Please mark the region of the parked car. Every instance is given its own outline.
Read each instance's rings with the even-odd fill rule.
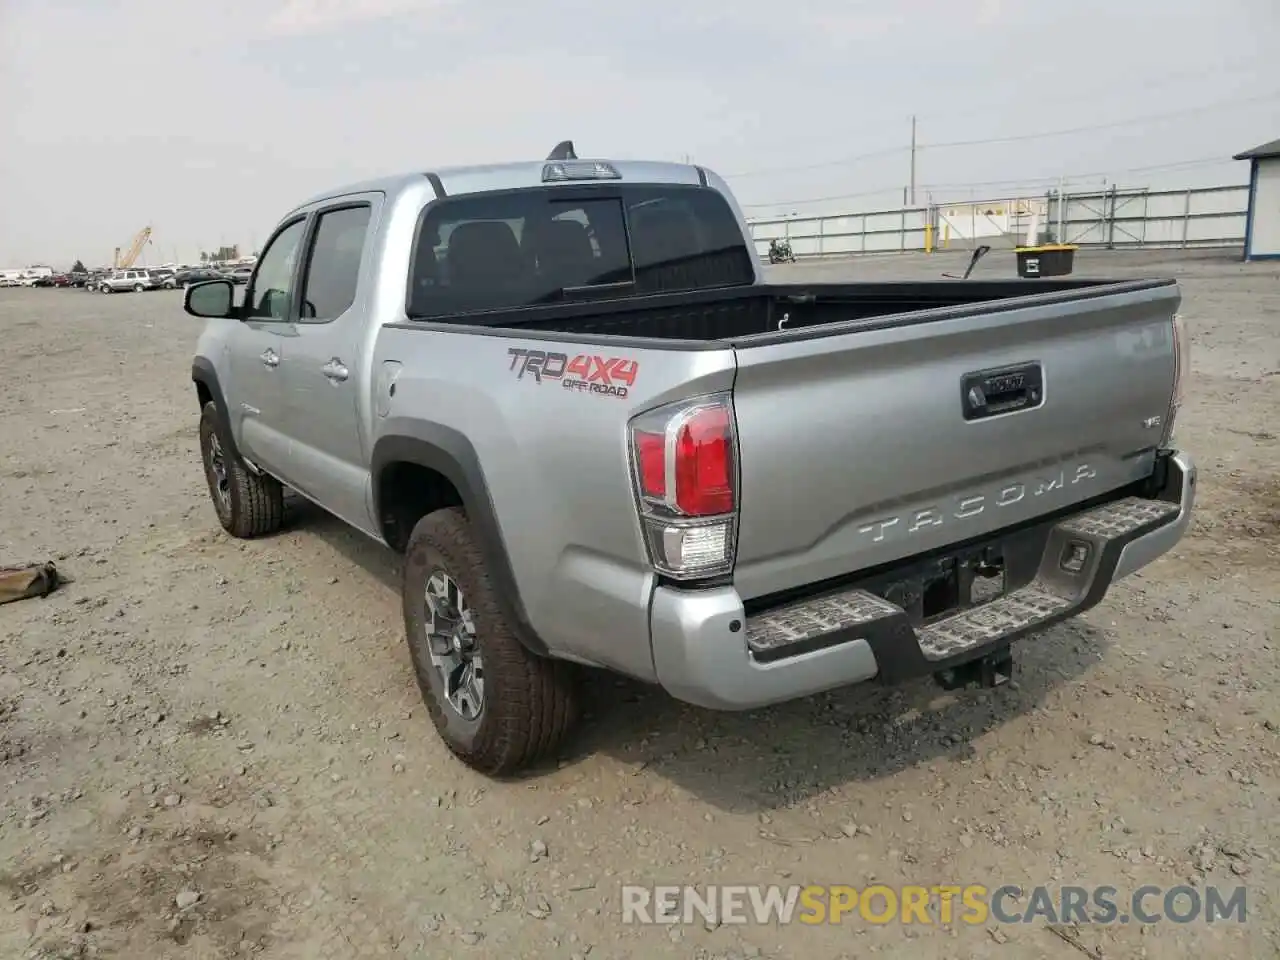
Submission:
[[[544,161],[405,176],[320,196],[286,215],[269,240],[240,306],[229,280],[191,285],[185,309],[206,321],[192,363],[204,470],[218,521],[232,536],[255,537],[280,529],[286,485],[401,555],[403,617],[413,668],[436,730],[458,758],[489,774],[516,770],[554,752],[577,714],[574,663],[605,667],[663,687],[678,699],[713,709],[748,710],[864,681],[933,677],[946,688],[1003,683],[1012,675],[1013,642],[1099,604],[1112,584],[1167,552],[1189,528],[1197,469],[1172,443],[1189,357],[1174,279],[766,283],[745,221],[725,182],[706,168],[559,158]]]
[[[225,274],[213,268],[189,268],[177,271],[176,278],[179,285],[185,286],[191,283],[216,279],[225,279]]]
[[[247,284],[253,273],[253,267],[244,266],[232,268],[225,272],[224,276],[235,284]]]
[[[111,293],[125,291],[140,292],[156,288],[156,282],[145,269],[130,269],[128,270],[117,270],[99,280],[98,289],[104,293]]]
[[[174,289],[179,285],[176,277],[177,271],[170,268],[149,268],[148,272],[154,283],[153,289]]]

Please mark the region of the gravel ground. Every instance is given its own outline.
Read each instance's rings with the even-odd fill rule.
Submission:
[[[591,957],[668,957],[1157,958],[1274,957],[1280,944],[1277,732],[1280,722],[1275,636],[1280,618],[1280,427],[1280,271],[1207,253],[1082,254],[1079,274],[1181,276],[1195,362],[1178,436],[1203,469],[1195,529],[1171,555],[1118,586],[1094,612],[1022,644],[1018,683],[997,691],[948,694],[925,682],[894,690],[860,687],[744,716],[707,713],[607,675],[590,679],[591,717],[558,765],[518,782],[490,782],[456,764],[437,740],[414,687],[400,622],[394,558],[309,506],[294,506],[286,532],[261,542],[236,542],[219,531],[198,465],[190,356],[199,329],[172,292],[102,297],[76,291],[0,289],[0,333],[8,370],[0,385],[0,564],[53,559],[74,581],[51,597],[0,608],[0,957]],[[1067,927],[975,925],[623,926],[621,883],[969,883],[1248,886],[1248,922]],[[786,266],[798,278],[926,277],[963,267],[963,253]],[[1012,273],[1006,252],[977,275]]]

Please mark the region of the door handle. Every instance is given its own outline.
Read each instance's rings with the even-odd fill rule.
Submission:
[[[331,381],[336,383],[346,381],[349,376],[348,368],[344,365],[340,359],[336,357],[332,359],[321,368],[323,375]]]
[[[272,368],[278,367],[281,357],[269,348],[259,356],[265,366]]]

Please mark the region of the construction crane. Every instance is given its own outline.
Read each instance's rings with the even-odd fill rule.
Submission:
[[[146,226],[136,235],[127,253],[122,257],[120,247],[115,248],[114,259],[114,268],[119,269],[127,269],[133,266],[140,255],[144,247],[150,240],[152,230],[151,226]]]

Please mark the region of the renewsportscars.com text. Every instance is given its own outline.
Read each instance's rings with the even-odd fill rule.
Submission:
[[[721,924],[835,924],[844,922],[922,924],[1065,924],[1244,923],[1248,896],[1245,887],[1141,886],[1126,894],[1113,886],[1022,887],[1017,885],[943,884],[890,886],[794,885],[623,886],[622,891],[622,921],[629,924],[689,924],[701,922]]]

